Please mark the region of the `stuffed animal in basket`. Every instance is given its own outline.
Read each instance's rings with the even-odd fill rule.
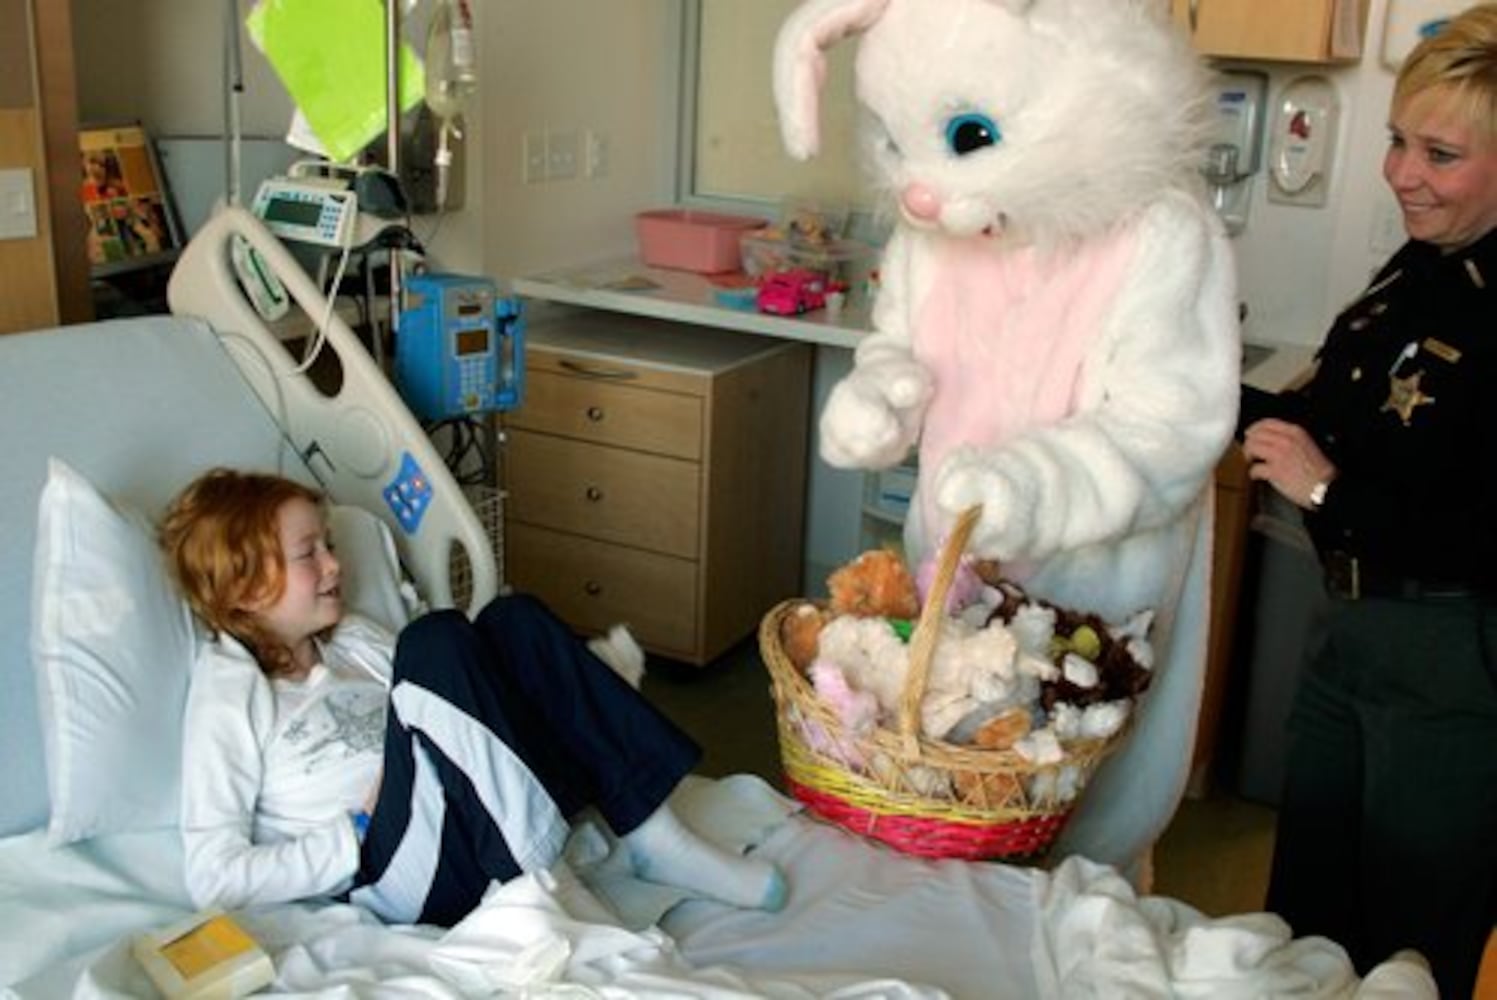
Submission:
[[[859,34],[854,83],[875,130],[871,150],[878,182],[897,210],[897,223],[882,260],[873,332],[856,350],[852,370],[831,390],[820,419],[820,452],[835,467],[870,468],[892,466],[918,445],[919,477],[905,536],[912,564],[931,554],[960,510],[979,503],[983,512],[968,546],[1038,597],[1119,621],[1147,608],[1155,611],[1156,676],[1127,741],[1095,777],[1056,849],[1126,866],[1142,859],[1178,804],[1187,776],[1205,662],[1212,471],[1235,425],[1240,353],[1233,262],[1224,232],[1202,196],[1198,170],[1206,105],[1203,69],[1156,0],[806,0],[782,25],[775,51],[774,83],[783,137],[789,153],[803,159],[817,152],[819,92],[829,46]]]

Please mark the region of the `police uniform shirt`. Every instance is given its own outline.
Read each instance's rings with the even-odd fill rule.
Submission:
[[[1410,240],[1379,272],[1365,293],[1339,316],[1320,351],[1317,373],[1301,392],[1305,425],[1339,471],[1322,508],[1305,519],[1321,555],[1345,553],[1379,574],[1497,591],[1497,288],[1497,230],[1462,251],[1445,254],[1430,244]]]

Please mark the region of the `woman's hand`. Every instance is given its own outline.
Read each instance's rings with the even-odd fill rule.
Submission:
[[[1319,483],[1334,480],[1337,470],[1306,431],[1298,425],[1274,418],[1267,418],[1254,423],[1245,430],[1243,449],[1250,463],[1248,472],[1251,479],[1267,481],[1283,496],[1303,509],[1313,508],[1310,498],[1311,491]]]

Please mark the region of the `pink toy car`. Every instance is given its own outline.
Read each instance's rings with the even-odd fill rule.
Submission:
[[[757,307],[762,312],[783,315],[797,315],[825,306],[827,287],[826,278],[820,273],[804,269],[796,269],[768,275],[764,280],[757,295]]]

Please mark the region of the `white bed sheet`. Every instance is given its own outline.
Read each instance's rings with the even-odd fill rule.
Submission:
[[[610,858],[574,854],[588,883],[569,866],[495,887],[478,910],[455,929],[383,927],[355,906],[306,904],[252,909],[237,914],[277,963],[278,979],[271,995],[387,998],[504,995],[535,997],[872,998],[1182,997],[1437,998],[1433,982],[1417,962],[1391,961],[1359,981],[1339,947],[1320,938],[1291,939],[1281,920],[1262,913],[1212,920],[1173,900],[1137,896],[1113,870],[1071,859],[1050,873],[998,865],[910,859],[802,816],[758,778],[739,776],[717,782],[693,780],[676,803],[686,820],[729,847],[762,840],[755,852],[783,866],[792,889],[787,910],[771,915],[692,900],[675,907],[656,928],[645,919],[673,899],[620,877]],[[53,851],[40,833],[0,841],[0,983],[15,983],[6,994],[20,998],[150,996],[146,979],[127,953],[130,934],[173,922],[191,910],[180,880],[181,847],[174,832],[115,836]],[[633,912],[623,922],[600,899]]]

